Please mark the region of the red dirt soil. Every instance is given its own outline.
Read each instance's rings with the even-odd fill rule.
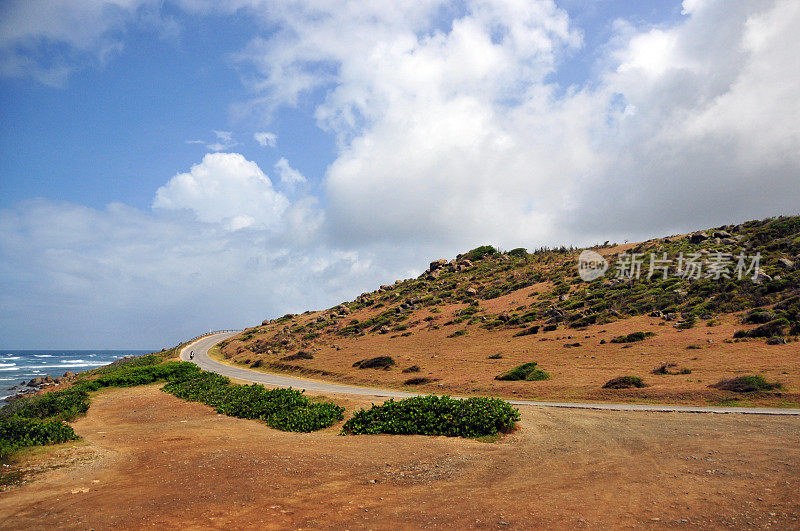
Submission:
[[[553,410],[523,407],[520,429],[494,443],[424,436],[338,436],[338,426],[312,434],[286,433],[270,429],[262,423],[221,416],[208,407],[174,398],[155,386],[106,390],[94,396],[88,414],[73,424],[84,442],[51,448],[23,458],[23,465],[45,461],[62,467],[41,473],[0,495],[0,526],[7,529],[188,527],[193,528],[418,528],[422,527],[479,528],[682,526],[800,528],[800,417]],[[349,412],[370,402],[332,396]]]

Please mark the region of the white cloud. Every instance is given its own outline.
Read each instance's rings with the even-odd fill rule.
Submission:
[[[306,182],[306,178],[297,170],[291,167],[286,158],[281,158],[275,165],[275,167],[278,172],[279,177],[282,184],[290,188],[292,188],[298,185]]]
[[[255,163],[247,160],[238,153],[216,153],[205,155],[201,163],[194,165],[189,172],[176,175],[168,183],[157,190],[153,205],[156,209],[177,210],[184,209],[192,211],[198,220],[210,223],[223,223],[230,231],[247,227],[276,228],[289,205],[288,199],[274,189],[270,180]]]
[[[193,144],[199,144],[205,146],[208,150],[216,152],[231,149],[239,144],[233,138],[233,133],[228,131],[221,131],[213,130],[217,140],[212,142],[207,142],[203,140],[186,140],[186,143]]]
[[[216,224],[196,222],[163,210],[145,212],[118,203],[98,210],[69,203],[35,200],[0,211],[0,327],[4,332],[4,348],[158,348],[172,345],[203,330],[251,325],[271,315],[301,311],[313,307],[328,307],[376,283],[385,282],[386,269],[362,266],[371,259],[360,252],[343,253],[311,240],[300,244],[294,236],[262,230],[229,232]]]
[[[275,133],[267,132],[254,132],[254,138],[263,148],[268,146],[274,148],[277,144],[277,136]]]
[[[327,5],[296,3],[264,14],[281,29],[270,39],[254,40],[242,55],[262,74],[253,84],[269,102],[296,105],[301,94],[322,90],[326,98],[314,109],[320,124],[339,138],[339,152],[324,180],[327,230],[344,246],[386,240],[415,246],[422,238],[443,245],[468,245],[487,241],[511,246],[595,241],[622,234],[627,238],[797,210],[800,188],[791,184],[798,172],[799,122],[800,60],[793,50],[800,5],[790,0],[685,2],[685,16],[676,26],[639,29],[621,20],[598,65],[601,69],[592,83],[560,93],[551,81],[564,54],[580,45],[579,34],[553,2],[486,1],[468,3],[463,12],[445,11],[435,3],[378,5],[358,14],[346,0]]]

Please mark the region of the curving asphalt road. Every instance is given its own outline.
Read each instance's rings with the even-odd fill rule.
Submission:
[[[225,376],[262,384],[272,387],[289,387],[310,391],[379,397],[404,398],[419,395],[415,393],[347,385],[261,372],[224,364],[211,359],[208,355],[209,349],[221,341],[238,334],[240,332],[229,332],[209,335],[196,340],[182,349],[180,353],[181,360],[188,361],[190,352],[194,352],[193,362],[204,370],[221,374]],[[779,415],[796,416],[800,415],[800,409],[776,408],[693,406],[625,404],[550,402],[519,400],[508,400],[511,404],[528,406],[623,411],[676,412],[697,413]]]

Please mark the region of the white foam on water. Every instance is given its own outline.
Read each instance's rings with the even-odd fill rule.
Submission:
[[[44,369],[53,368],[58,369],[68,367],[93,367],[100,366],[108,364],[104,362],[83,362],[81,363],[61,363],[57,365],[49,365],[27,366],[22,366],[18,369]],[[4,370],[1,367],[0,370]]]
[[[43,355],[34,355],[34,357],[43,358],[50,358],[54,356],[49,354],[45,354]]]

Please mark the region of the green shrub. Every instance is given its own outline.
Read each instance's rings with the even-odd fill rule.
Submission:
[[[640,377],[634,376],[622,376],[610,380],[603,385],[603,388],[610,389],[642,388],[647,386]]]
[[[283,361],[287,361],[304,360],[313,359],[314,357],[312,354],[304,351],[298,351],[297,353],[280,358]]]
[[[43,394],[20,398],[0,409],[0,418],[5,418],[16,416],[34,419],[50,419],[70,421],[86,412],[89,406],[88,393],[80,389],[71,388],[65,390],[55,391]]]
[[[437,380],[425,377],[415,377],[407,379],[404,383],[406,385],[420,385],[436,381]]]
[[[417,365],[413,365],[403,370],[402,369],[402,373],[409,373],[420,372],[421,368]]]
[[[231,385],[228,378],[213,373],[203,372],[190,378],[171,382],[164,386],[163,390],[180,398],[204,403],[215,408],[220,413],[241,418],[262,420],[272,428],[287,431],[309,432],[324,428],[343,418],[343,408],[332,403],[311,402],[302,392],[292,389],[267,389],[259,384],[245,385]]]
[[[444,396],[429,395],[422,397],[414,397],[397,401],[391,399],[380,405],[374,405],[368,410],[362,409],[354,414],[343,426],[342,432],[346,434],[414,434],[440,436],[457,436],[471,438],[512,431],[520,417],[519,411],[503,400],[491,398],[472,398],[460,400]]]
[[[48,420],[43,420],[36,418],[27,418],[19,416],[11,416],[0,421],[0,461],[7,461],[16,450],[26,447],[40,445],[61,443],[78,438],[71,426],[59,420],[52,419]]]
[[[775,382],[768,382],[762,375],[748,375],[729,379],[724,379],[717,383],[709,386],[709,387],[736,392],[744,393],[760,391],[767,392],[782,388],[782,384]]]
[[[537,362],[528,362],[495,377],[495,380],[506,381],[519,381],[523,380],[532,381],[537,381],[549,379],[550,375],[546,372],[537,368]]]
[[[647,338],[656,335],[652,332],[643,332],[636,332],[623,336],[618,336],[610,340],[611,343],[628,343],[641,341]]]
[[[492,246],[488,245],[484,245],[476,248],[466,253],[462,258],[469,260],[473,262],[480,260],[488,256],[493,256],[498,254],[498,250]]]
[[[388,370],[390,367],[395,365],[395,361],[391,357],[387,356],[380,356],[378,357],[361,360],[353,364],[353,367],[356,367],[360,369],[383,369]]]
[[[102,374],[114,372],[124,368],[129,368],[161,364],[160,363],[165,360],[159,354],[152,354],[148,355],[135,357],[125,357],[115,361],[105,366],[95,369],[90,372],[93,374]],[[171,353],[171,351],[168,351],[164,354]]]

